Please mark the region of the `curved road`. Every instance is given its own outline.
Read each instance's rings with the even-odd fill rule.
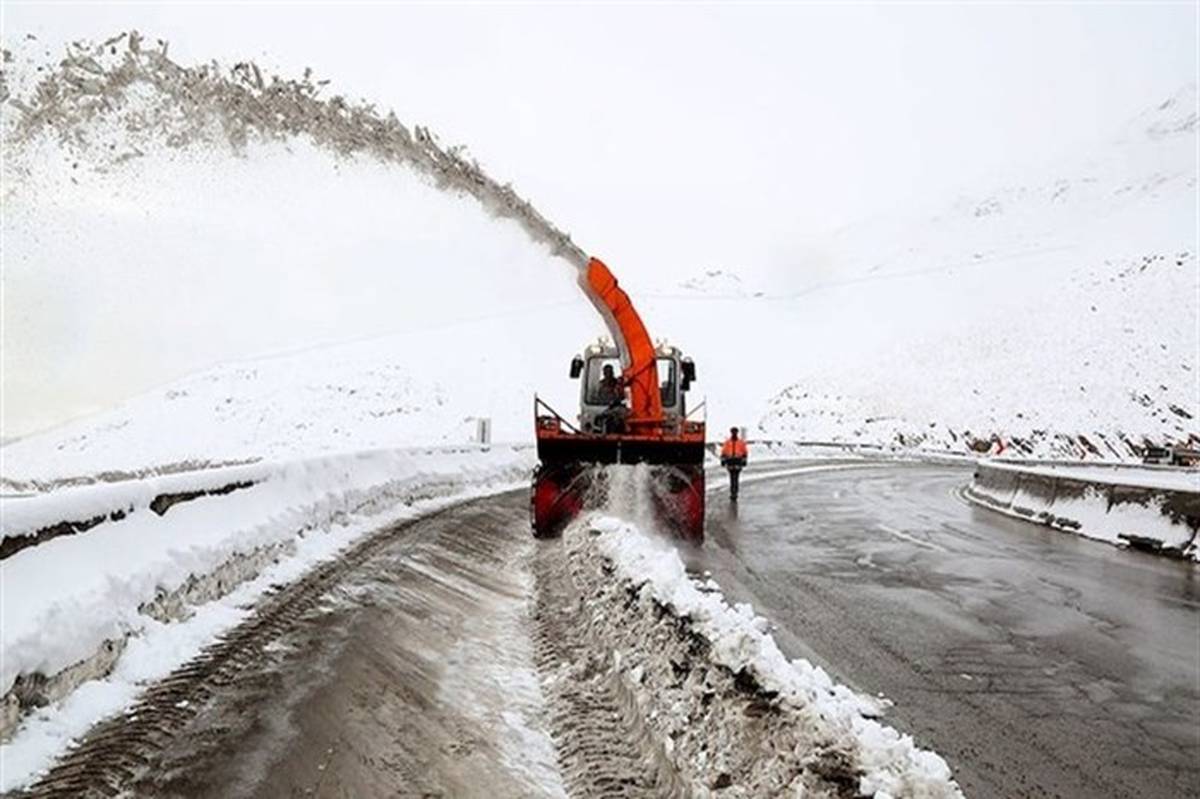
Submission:
[[[1170,797],[1200,794],[1200,572],[1194,564],[1119,549],[1016,520],[967,504],[958,493],[971,477],[967,468],[879,464],[835,467],[774,480],[746,474],[739,508],[733,509],[722,490],[709,495],[708,542],[689,556],[691,569],[709,569],[732,601],[748,601],[775,625],[775,637],[787,655],[808,657],[859,690],[894,700],[884,719],[946,757],[967,796]]]
[[[528,532],[528,497],[522,492],[467,502],[385,528],[264,599],[255,613],[200,657],[157,684],[125,715],[100,724],[27,793],[31,799],[124,795],[160,799],[283,799],[291,797],[491,797],[564,796],[549,725],[544,718],[529,611],[530,567],[539,550]]]
[[[783,651],[820,663],[840,681],[896,702],[884,719],[946,757],[968,797],[1164,797],[1200,795],[1200,571],[1196,565],[1114,548],[974,508],[959,498],[970,472],[962,468],[828,462],[788,467],[790,477],[747,473],[737,514],[719,490],[710,495],[709,538],[703,547],[680,546],[692,569],[710,571],[733,601],[748,601],[772,623]],[[383,530],[265,599],[253,615],[198,658],[151,688],[130,712],[99,725],[28,793],[40,797],[128,794],[162,797],[435,796],[662,795],[620,708],[598,682],[568,676],[591,668],[588,652],[568,647],[582,607],[562,573],[559,541],[536,542],[528,535],[527,494],[519,492],[460,504]]]

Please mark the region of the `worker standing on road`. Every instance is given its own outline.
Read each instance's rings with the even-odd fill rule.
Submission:
[[[745,441],[739,437],[739,431],[737,427],[731,427],[729,437],[721,447],[720,464],[728,470],[730,478],[730,497],[732,501],[736,501],[738,497],[739,479],[740,472],[747,464],[747,449]]]

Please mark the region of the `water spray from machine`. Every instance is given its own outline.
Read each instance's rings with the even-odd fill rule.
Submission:
[[[302,137],[340,157],[362,155],[411,168],[442,191],[474,197],[490,214],[514,222],[533,240],[582,271],[588,265],[587,255],[564,233],[507,184],[499,184],[459,147],[444,147],[427,128],[406,126],[392,113],[381,113],[374,106],[337,96],[321,97],[328,81],[316,80],[308,70],[300,80],[265,75],[254,62],[243,62],[226,69],[215,63],[186,67],[170,59],[165,41],[149,48],[140,34],[132,30],[97,44],[73,43],[59,64],[41,67],[29,86],[15,85],[13,53],[3,48],[3,67],[0,71],[0,102],[5,105],[6,184],[23,168],[10,155],[44,136],[54,136],[62,146],[104,168],[111,168],[161,145],[177,149],[226,145],[238,153],[253,141],[285,141]]]
[[[661,523],[655,507],[655,495],[656,483],[651,472],[651,466],[645,463],[629,465],[612,465],[604,467],[604,478],[607,488],[599,509],[603,513],[621,518],[646,531],[657,530]]]

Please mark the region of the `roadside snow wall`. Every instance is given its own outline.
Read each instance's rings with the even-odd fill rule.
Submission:
[[[1200,471],[1165,467],[1136,467],[1049,463],[990,462],[977,462],[973,480],[964,493],[970,501],[1005,514],[1110,543],[1123,544],[1178,557],[1200,559],[1196,536],[1200,526]]]
[[[778,648],[763,619],[747,605],[728,606],[714,581],[690,578],[673,544],[612,517],[597,517],[569,528],[564,535],[573,580],[588,615],[588,637],[608,647],[607,678],[615,680],[619,691],[685,785],[687,795],[707,795],[715,790],[725,797],[862,795],[920,797],[961,797],[945,760],[873,718],[881,712],[880,703],[835,683],[823,670],[804,660],[788,660]]]
[[[326,558],[351,539],[391,522],[397,508],[409,514],[442,501],[509,488],[527,477],[535,460],[532,448],[521,446],[471,447],[435,449],[381,450],[278,463],[261,463],[129,482],[70,488],[35,496],[0,498],[0,541],[31,542],[0,560],[0,648],[1,740],[6,740],[29,710],[61,700],[82,683],[109,673],[128,641],[150,624],[172,622],[189,617],[194,608],[229,593],[272,564],[294,557],[303,539],[328,535],[335,546],[316,546]]]

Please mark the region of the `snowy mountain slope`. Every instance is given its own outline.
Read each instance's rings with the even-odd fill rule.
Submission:
[[[405,444],[466,440],[473,417],[493,417],[497,437],[526,437],[533,387],[557,383],[575,347],[603,330],[575,285],[575,269],[538,235],[560,236],[506,186],[490,183],[459,150],[445,151],[427,134],[335,97],[321,101],[313,81],[264,83],[244,64],[232,79],[216,68],[187,72],[126,36],[105,49],[103,63],[76,47],[61,65],[37,72],[59,81],[48,90],[34,90],[30,74],[9,83],[15,94],[5,109],[4,308],[4,413],[60,419],[65,407],[81,416],[70,423],[11,442],[0,451],[0,470],[10,489],[34,481],[109,473],[109,478],[150,470]],[[311,127],[310,135],[280,133],[279,126]],[[292,121],[297,110],[319,114]],[[126,86],[129,72],[144,77]],[[96,89],[96,74],[111,81]]]
[[[1029,170],[1023,181],[959,199],[937,216],[865,224],[842,232],[824,247],[825,258],[837,268],[813,276],[803,266],[774,278],[771,296],[729,323],[743,340],[788,342],[777,361],[752,361],[787,381],[774,391],[758,430],[771,437],[892,443],[956,449],[997,436],[1031,453],[1129,458],[1133,453],[1121,440],[1184,441],[1197,436],[1198,321],[1196,91],[1192,85],[1137,118],[1105,153]],[[735,314],[725,300],[712,302],[728,320]]]
[[[1032,256],[1092,242],[1119,250],[1133,238],[1156,234],[1189,235],[1195,231],[1179,225],[1190,218],[1188,202],[1181,202],[1196,186],[1197,85],[1189,84],[1131,119],[1121,131],[1116,132],[1108,147],[1096,152],[1067,154],[1037,164],[1017,164],[931,213],[916,210],[845,229],[824,244],[827,255],[837,257],[840,281],[883,275],[897,276],[921,271],[986,265],[1005,258]],[[791,278],[793,291],[808,288],[803,271],[779,279]],[[1101,224],[1110,219],[1117,224]]]
[[[578,346],[604,329],[574,284],[574,270],[526,242],[512,224],[491,219],[467,201],[447,196],[401,167],[385,169],[364,161],[335,163],[313,148],[295,144],[255,148],[242,157],[228,155],[148,154],[122,171],[61,179],[62,163],[48,158],[34,197],[5,217],[5,400],[32,403],[61,392],[102,410],[0,448],[3,475],[9,484],[84,475],[403,445],[467,441],[476,417],[492,417],[495,437],[514,441],[528,437],[533,390],[566,389],[565,366]],[[186,375],[115,404],[109,386],[136,384],[164,370]],[[53,358],[62,351],[86,367],[82,370],[55,369]],[[246,353],[282,353],[245,359]]]
[[[467,439],[475,417],[491,417],[496,440],[528,440],[535,390],[569,414],[577,386],[566,379],[566,362],[604,327],[575,286],[571,267],[527,239],[513,222],[489,217],[474,201],[446,192],[402,163],[382,163],[367,155],[332,157],[325,145],[300,137],[184,149],[148,145],[129,158],[74,154],[46,135],[22,144],[20,182],[9,181],[5,225],[5,400],[32,403],[52,394],[92,399],[93,414],[0,448],[0,471],[9,489],[69,477]],[[695,358],[714,427],[743,423],[759,436],[967,449],[998,435],[1037,454],[1132,456],[1123,440],[1183,440],[1196,434],[1197,361],[1196,158],[1195,88],[1191,87],[1139,117],[1105,153],[1030,170],[1026,178],[958,200],[937,216],[866,222],[814,247],[764,283],[716,266],[681,288],[655,290],[655,276],[614,267],[657,337],[668,337]],[[164,360],[188,376],[117,404],[108,384],[145,383],[143,365]],[[87,353],[83,374],[46,367],[45,352]],[[124,135],[99,119],[100,138]],[[246,353],[293,352],[245,361]]]
[[[280,460],[336,452],[472,441],[477,417],[490,417],[495,440],[522,441],[531,438],[533,393],[540,385],[562,388],[571,352],[559,341],[539,346],[539,332],[545,327],[574,332],[580,341],[590,334],[577,320],[588,317],[569,307],[532,313],[523,319],[501,318],[453,325],[442,330],[398,335],[218,366],[140,395],[107,411],[13,443],[3,448],[3,486],[8,490],[28,490],[66,478],[91,475],[114,479],[141,473],[263,459]],[[443,340],[431,347],[431,337]]]

